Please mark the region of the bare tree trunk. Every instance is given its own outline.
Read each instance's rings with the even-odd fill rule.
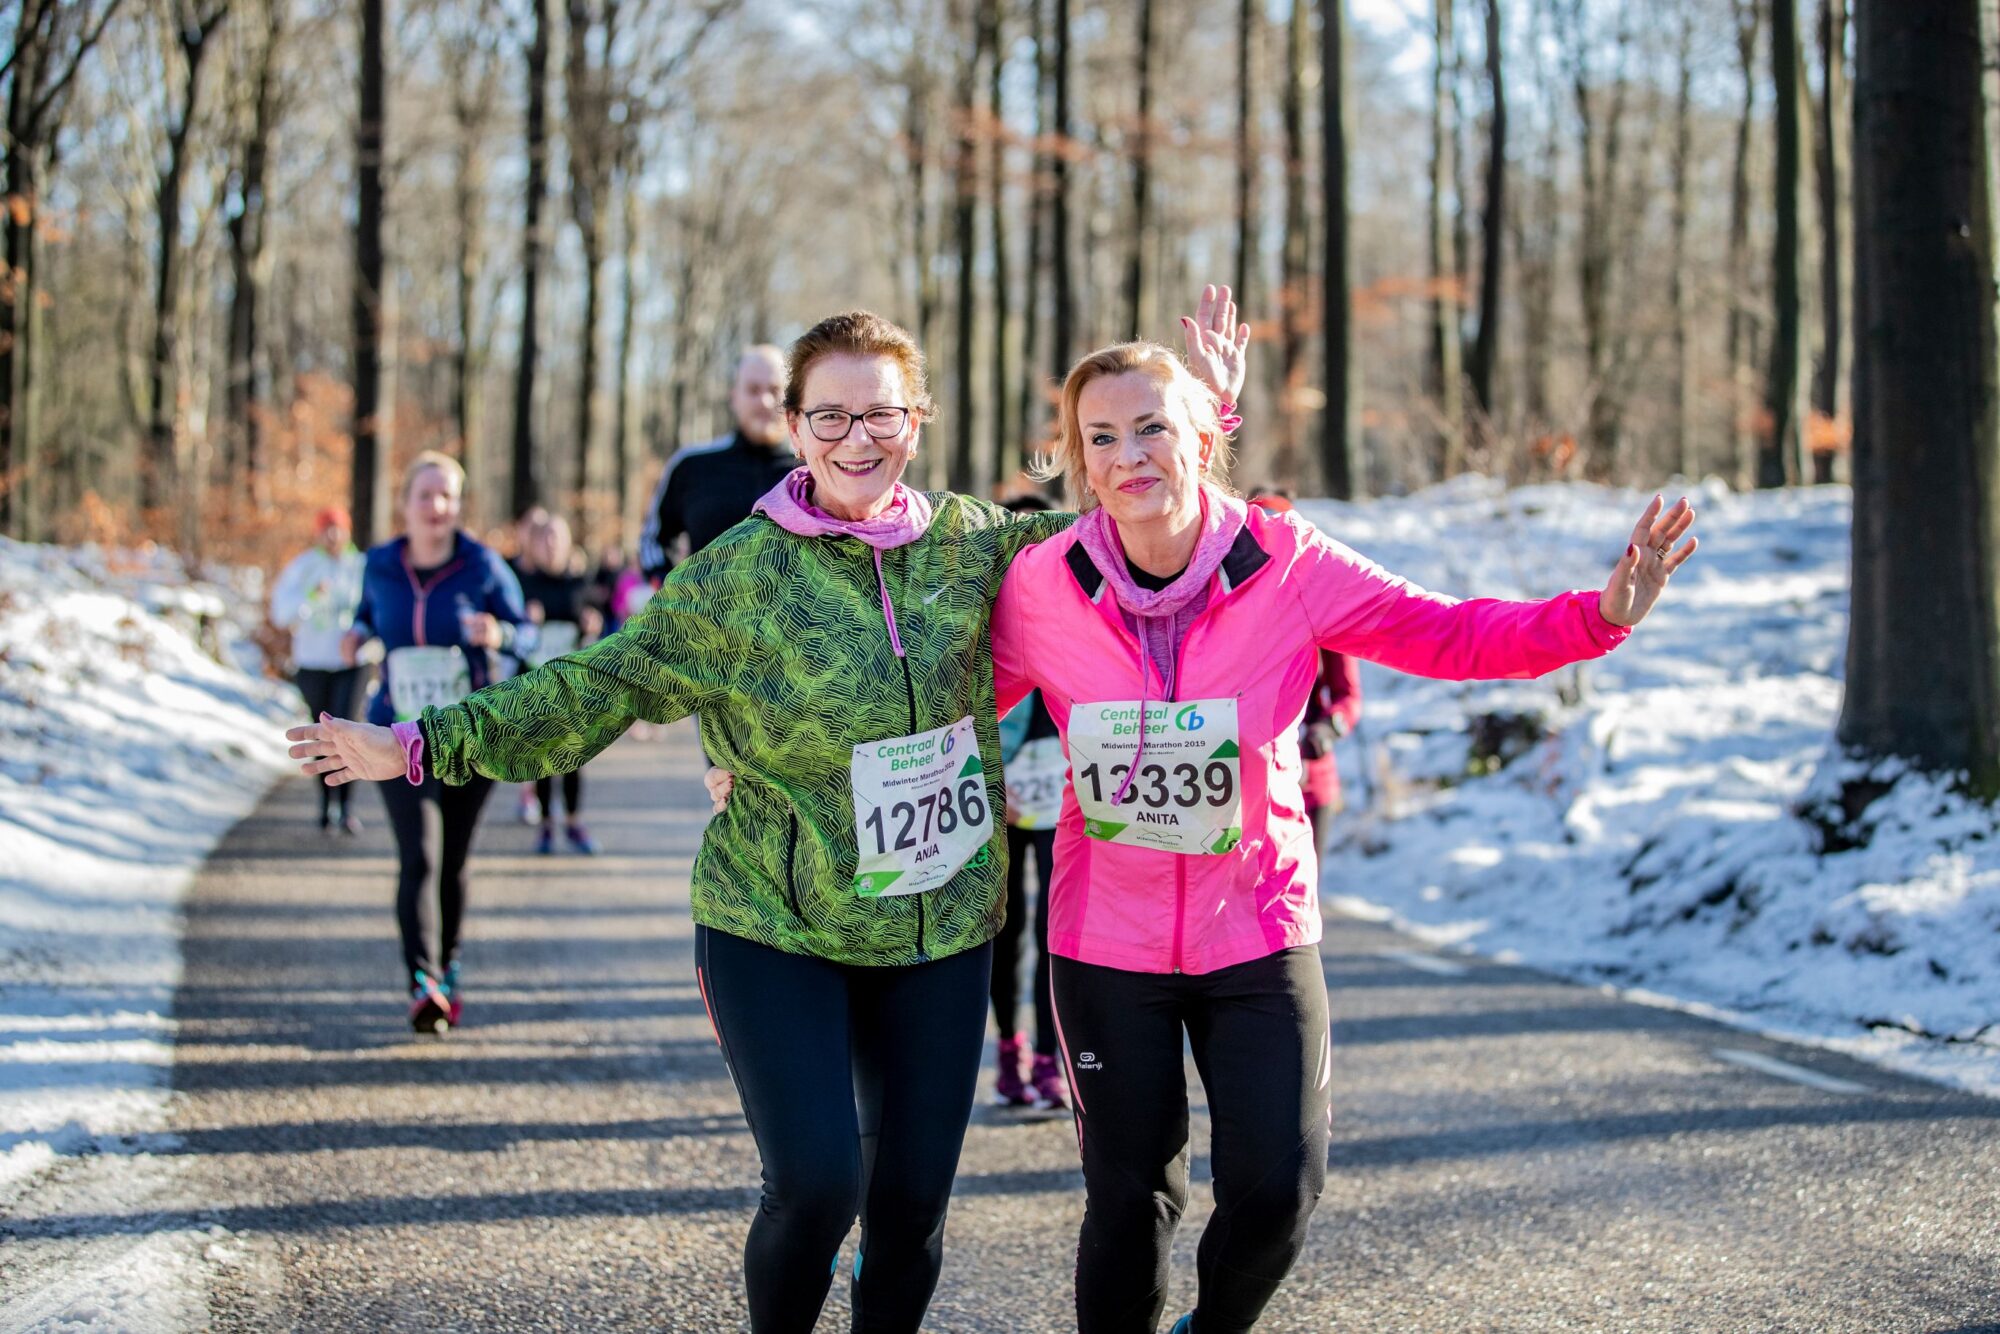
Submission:
[[[1632,37],[1630,0],[1620,0],[1616,47],[1617,63],[1608,105],[1600,108],[1588,56],[1593,40],[1578,0],[1571,0],[1566,37],[1579,131],[1579,153],[1583,200],[1578,262],[1587,369],[1590,387],[1584,453],[1586,475],[1597,481],[1609,481],[1616,467],[1623,413],[1611,332],[1618,209]]]
[[[152,353],[148,384],[149,408],[146,458],[141,470],[141,505],[148,510],[161,510],[178,499],[180,401],[177,373],[177,312],[182,278],[181,207],[189,156],[189,141],[198,107],[201,68],[210,40],[226,16],[228,0],[210,0],[205,7],[183,13],[177,10],[175,39],[182,61],[178,86],[170,96],[166,138],[167,158],[157,183],[155,218],[157,228]]]
[[[982,0],[985,27],[984,43],[991,53],[989,101],[990,163],[989,227],[993,269],[992,381],[991,408],[994,435],[993,478],[997,483],[1008,480],[1021,469],[1022,447],[1011,419],[1014,400],[1012,349],[1013,323],[1006,219],[1007,181],[1003,85],[1006,62],[999,0]]]
[[[453,186],[456,237],[455,288],[456,344],[453,350],[453,413],[461,448],[461,461],[470,475],[484,476],[482,389],[485,355],[477,303],[478,281],[485,264],[484,213],[485,156],[479,142],[479,130],[461,117],[458,128],[460,137]]]
[[[1966,773],[1973,789],[1989,799],[2000,794],[2000,396],[2000,312],[1996,312],[1995,123],[2000,107],[1993,57],[2000,46],[1995,0],[1950,0],[1924,6],[1869,0],[1856,9],[1855,148],[1855,382],[1853,598],[1840,741],[1867,754],[1907,757],[1932,770]]]
[[[1029,196],[1029,232],[1025,259],[1021,341],[1019,357],[1017,428],[1022,444],[1043,439],[1041,393],[1042,377],[1036,374],[1040,349],[1041,311],[1040,293],[1047,249],[1050,159],[1045,148],[1049,130],[1048,101],[1051,90],[1051,63],[1043,0],[1028,0],[1032,23],[1032,39],[1036,69],[1034,151],[1031,161],[1031,188]]]
[[[1126,338],[1138,338],[1147,325],[1144,304],[1144,257],[1150,226],[1151,164],[1153,132],[1152,113],[1152,54],[1154,19],[1154,0],[1138,0],[1138,21],[1135,60],[1137,103],[1132,155],[1131,210],[1124,274],[1124,327]]]
[[[954,350],[954,414],[948,485],[954,491],[971,494],[977,485],[974,449],[974,354],[976,295],[976,207],[978,199],[977,75],[986,53],[987,25],[975,14],[973,44],[961,59],[954,108],[957,125],[953,173],[957,270],[956,335]],[[976,0],[982,9],[993,0]]]
[[[284,27],[286,0],[262,0],[264,23],[250,93],[250,120],[236,169],[235,206],[228,220],[232,281],[226,386],[227,472],[241,481],[245,496],[255,505],[265,494],[263,431],[264,386],[259,371],[261,299],[267,282],[266,233],[266,185],[269,148],[277,117],[277,66]]]
[[[534,407],[538,359],[540,272],[545,244],[543,229],[547,168],[547,84],[553,0],[534,0],[534,25],[526,55],[528,81],[525,130],[527,177],[526,181],[522,271],[523,297],[519,355],[515,382],[510,517],[518,516],[540,502],[544,494],[534,430]]]
[[[1849,125],[1846,56],[1848,29],[1847,0],[1819,0],[1818,40],[1823,71],[1817,130],[1817,194],[1821,230],[1820,265],[1822,355],[1813,380],[1812,406],[1829,431],[1841,420],[1848,369],[1844,335],[1851,254],[1843,224],[1848,206],[1849,148],[1847,133]],[[1819,484],[1834,481],[1836,454],[1830,445],[1812,450],[1813,479]]]
[[[9,59],[9,97],[4,140],[0,140],[0,183],[9,206],[0,210],[6,272],[0,276],[0,534],[24,535],[30,517],[20,497],[39,444],[33,416],[32,384],[36,368],[35,261],[41,217],[41,186],[74,78],[121,4],[120,0],[19,0]]]
[[[1733,155],[1728,263],[1730,302],[1727,340],[1733,398],[1733,479],[1739,487],[1749,479],[1755,444],[1754,418],[1756,407],[1754,356],[1754,318],[1748,302],[1749,271],[1750,157],[1756,83],[1756,55],[1763,11],[1761,0],[1736,0],[1738,58],[1744,84]]]
[[[1346,0],[1321,0],[1323,42],[1322,47],[1323,261],[1320,269],[1326,405],[1322,420],[1321,451],[1322,482],[1329,497],[1352,500],[1364,493],[1359,427],[1360,384],[1353,343],[1353,260],[1349,237],[1350,203],[1350,136]]]
[[[357,201],[356,268],[352,294],[354,409],[351,503],[354,538],[365,547],[385,536],[392,526],[385,499],[393,414],[383,381],[387,265],[384,244],[384,148],[386,136],[386,0],[362,0],[359,115],[357,123]]]
[[[1489,421],[1497,413],[1493,385],[1502,310],[1507,214],[1506,198],[1508,121],[1501,22],[1501,0],[1485,0],[1485,55],[1491,103],[1482,223],[1482,253],[1478,327],[1466,373],[1476,410]]]
[[[1076,346],[1074,280],[1071,252],[1073,230],[1070,219],[1071,197],[1071,162],[1074,146],[1070,101],[1070,0],[1054,0],[1053,49],[1054,153],[1054,182],[1050,236],[1050,257],[1052,265],[1052,316],[1050,343],[1052,375],[1060,382],[1067,374]]]
[[[1307,337],[1306,330],[1310,283],[1309,205],[1307,197],[1305,104],[1310,23],[1309,0],[1293,0],[1286,30],[1286,73],[1282,104],[1285,159],[1285,210],[1281,262],[1280,321],[1280,394],[1277,445],[1270,461],[1274,484],[1289,488],[1298,486],[1303,451]]]
[[[1798,484],[1805,479],[1802,456],[1801,381],[1804,329],[1802,312],[1800,210],[1802,189],[1800,51],[1795,0],[1772,0],[1772,67],[1775,96],[1775,162],[1774,183],[1776,224],[1773,254],[1773,328],[1765,404],[1769,421],[1759,449],[1757,483],[1764,488]]]
[[[1671,220],[1671,303],[1673,330],[1675,389],[1673,414],[1676,468],[1682,477],[1692,479],[1698,475],[1695,448],[1690,288],[1692,281],[1688,242],[1688,231],[1693,164],[1691,149],[1694,9],[1689,0],[1683,0],[1678,43],[1672,167],[1673,193]]]
[[[1239,0],[1237,39],[1237,68],[1238,102],[1236,155],[1237,179],[1237,232],[1233,291],[1240,311],[1249,312],[1252,302],[1251,280],[1257,267],[1257,198],[1259,170],[1255,96],[1255,49],[1262,30],[1262,11],[1259,0]]]
[[[1440,479],[1462,471],[1461,334],[1459,316],[1459,262],[1452,223],[1447,219],[1447,194],[1454,191],[1456,179],[1454,127],[1448,123],[1454,81],[1452,75],[1455,59],[1454,0],[1434,0],[1434,55],[1431,118],[1431,170],[1428,222],[1431,293],[1430,304],[1431,342],[1428,367],[1428,391],[1439,417],[1434,464]]]
[[[621,301],[617,338],[613,438],[617,469],[615,481],[621,519],[620,543],[635,542],[647,493],[644,444],[637,426],[635,407],[638,389],[634,371],[636,312],[639,297],[635,266],[639,220],[636,163],[629,148],[620,186],[621,205],[620,252]]]

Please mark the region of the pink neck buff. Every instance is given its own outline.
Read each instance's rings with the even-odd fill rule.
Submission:
[[[898,482],[893,488],[891,504],[881,513],[867,520],[850,521],[837,518],[814,504],[814,486],[809,469],[801,466],[790,473],[753,505],[753,513],[762,513],[787,531],[801,537],[852,537],[872,549],[886,623],[896,656],[905,656],[881,564],[881,551],[910,544],[925,535],[933,516],[927,496]]]
[[[1149,696],[1148,660],[1159,664],[1167,698],[1175,698],[1179,649],[1194,621],[1207,604],[1210,582],[1248,519],[1245,503],[1208,485],[1201,490],[1202,519],[1193,554],[1185,571],[1168,587],[1158,591],[1142,588],[1132,579],[1116,525],[1100,505],[1082,516],[1074,530],[1095,566],[1107,580],[1127,624],[1140,640],[1141,706],[1138,745],[1130,768],[1112,801],[1118,805],[1137,773],[1145,744],[1145,705]]]

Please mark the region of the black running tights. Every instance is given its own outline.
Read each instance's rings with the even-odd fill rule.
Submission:
[[[1154,1334],[1163,1313],[1172,1238],[1188,1198],[1188,1103],[1183,1061],[1183,1033],[1192,1051],[1209,1105],[1215,1208],[1197,1247],[1196,1334],[1241,1334],[1250,1330],[1304,1246],[1307,1223],[1324,1187],[1329,1129],[1330,1052],[1326,988],[1317,947],[1307,944],[1200,976],[1130,972],[1058,957],[1053,964],[1055,1010],[1073,1094],[1086,1188],[1086,1207],[1077,1254],[1076,1299],[1080,1334]]]
[[[980,1070],[991,949],[988,944],[933,962],[907,966],[856,967],[778,950],[699,925],[695,938],[697,980],[762,1161],[762,1196],[745,1245],[745,1276],[752,1334],[807,1334],[816,1324],[846,1235],[858,1214],[862,1230],[851,1287],[853,1332],[916,1334],[938,1280],[947,1205]]]
[[[1007,830],[1009,853],[1004,926],[995,938],[990,995],[993,1014],[1002,1040],[1015,1034],[1020,996],[1020,953],[1029,920],[1024,874],[1030,851],[1034,854],[1038,887],[1034,915],[1035,963],[1033,977],[1033,1006],[1036,1022],[1033,1049],[1037,1055],[1055,1055],[1056,1033],[1050,1013],[1050,969],[1048,949],[1048,887],[1052,880],[1054,830],[1024,831],[1010,825]]]
[[[476,775],[462,786],[447,785],[433,775],[417,786],[400,777],[378,783],[397,844],[399,871],[396,905],[407,982],[413,970],[420,967],[436,974],[456,957],[466,898],[466,865],[482,807],[493,786],[492,780]],[[425,915],[435,885],[437,950],[434,954],[426,948]]]
[[[338,719],[351,719],[361,669],[357,667],[334,670],[298,668],[293,679],[303,698],[309,721],[317,722],[322,712]],[[337,806],[340,817],[344,819],[349,810],[350,783],[331,788],[322,782],[320,794],[320,812],[322,823],[326,821],[332,808]]]

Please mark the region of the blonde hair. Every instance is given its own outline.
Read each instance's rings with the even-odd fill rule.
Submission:
[[[1098,504],[1087,485],[1086,449],[1079,418],[1079,401],[1084,388],[1093,381],[1129,373],[1143,374],[1163,391],[1170,404],[1177,399],[1198,436],[1212,441],[1208,460],[1202,470],[1202,480],[1234,494],[1225,479],[1232,460],[1229,438],[1220,425],[1220,401],[1212,390],[1197,379],[1173,351],[1158,343],[1139,341],[1111,345],[1081,357],[1068,372],[1062,389],[1055,442],[1029,468],[1030,475],[1040,481],[1062,479],[1071,502],[1084,512]]]
[[[405,468],[399,490],[399,500],[407,501],[416,478],[424,470],[435,468],[456,482],[458,491],[463,492],[466,476],[464,468],[454,457],[435,450],[425,450],[416,455]]]
[[[792,344],[788,358],[784,406],[787,414],[801,411],[806,374],[816,362],[828,356],[841,355],[885,357],[895,362],[901,372],[910,407],[928,421],[935,413],[928,386],[925,359],[915,339],[901,327],[871,312],[857,310],[831,316],[818,322]]]

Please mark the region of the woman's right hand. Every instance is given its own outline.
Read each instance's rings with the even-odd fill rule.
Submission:
[[[1238,312],[1228,286],[1205,286],[1194,316],[1180,317],[1187,345],[1186,363],[1190,371],[1225,403],[1238,406],[1247,376],[1247,348],[1252,334],[1248,323],[1238,323]]]
[[[733,772],[711,766],[706,772],[703,779],[704,784],[712,803],[712,813],[721,814],[726,807],[733,789]]]
[[[302,760],[301,771],[309,775],[323,775],[328,787],[361,780],[381,781],[406,776],[407,766],[404,750],[391,728],[333,718],[330,714],[322,713],[319,722],[290,728],[286,735],[293,744],[288,752],[292,758]]]
[[[340,644],[340,654],[345,667],[357,666],[360,650],[366,641],[360,631],[350,629],[343,634]]]

